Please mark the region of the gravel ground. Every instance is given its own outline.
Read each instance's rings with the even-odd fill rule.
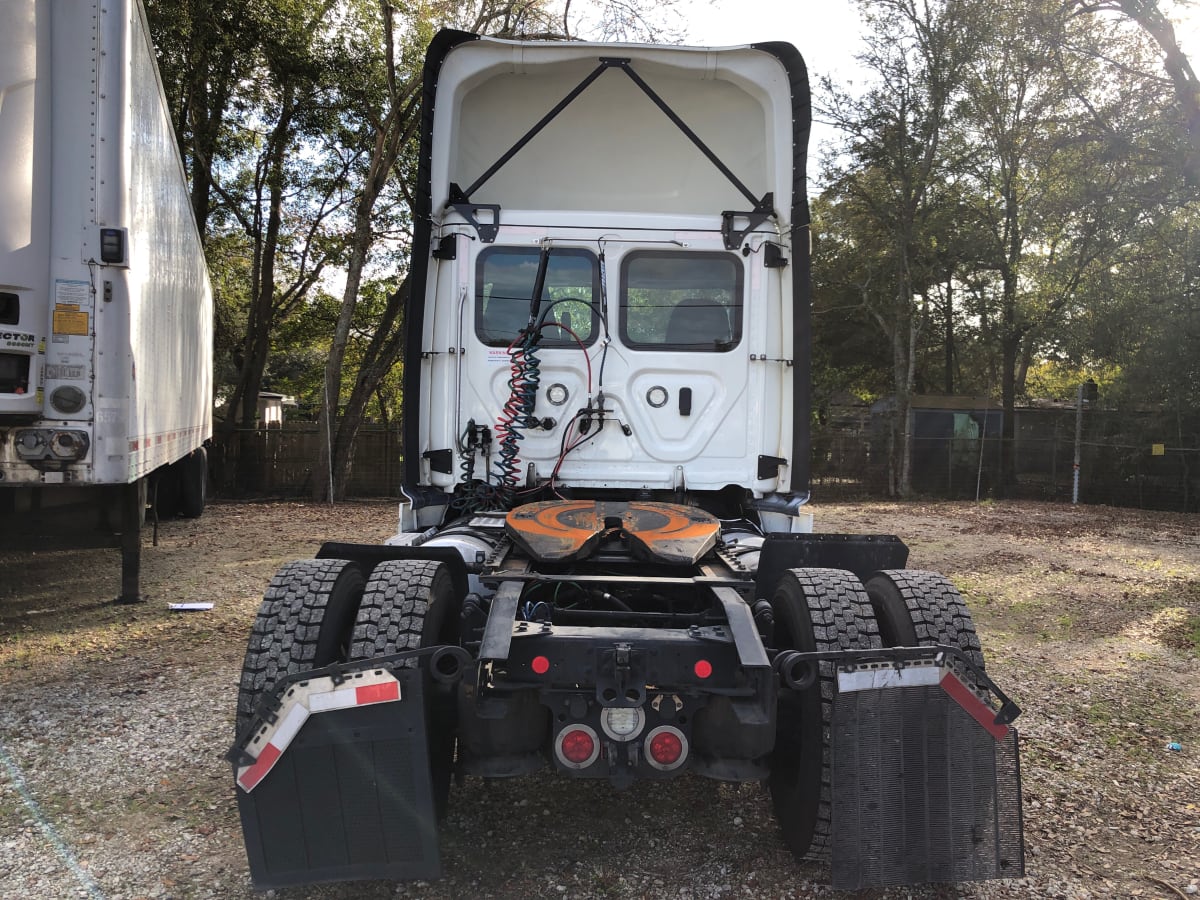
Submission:
[[[258,897],[250,888],[229,770],[221,757],[231,737],[237,678],[250,624],[269,575],[285,560],[310,556],[323,539],[377,541],[393,531],[393,504],[216,503],[201,520],[166,522],[142,561],[147,604],[114,608],[119,572],[113,551],[75,551],[0,556],[0,898]],[[1024,880],[858,893],[863,898],[1037,897],[1041,898],[1188,897],[1200,894],[1200,524],[1195,517],[1102,508],[1034,504],[834,504],[814,509],[820,530],[898,533],[912,546],[911,566],[941,570],[953,579],[972,605],[993,676],[1021,706],[1028,876]],[[605,783],[577,782],[546,775],[500,782],[471,779],[454,789],[441,843],[445,878],[433,884],[358,883],[274,892],[280,898],[486,897],[833,897],[824,866],[793,863],[777,836],[764,789],[689,779],[615,792]],[[211,612],[171,613],[167,604],[212,600]]]

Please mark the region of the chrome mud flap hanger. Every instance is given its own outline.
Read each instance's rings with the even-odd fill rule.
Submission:
[[[620,68],[753,206],[749,212],[722,211],[722,234],[726,250],[736,250],[741,247],[747,235],[773,215],[773,192],[766,192],[760,200],[746,186],[679,116],[631,67],[629,57],[601,57],[598,66],[501,156],[465,190],[456,183],[450,183],[447,207],[459,213],[475,230],[480,242],[493,243],[498,235],[500,223],[500,204],[473,203],[470,197],[609,68]],[[744,219],[747,224],[743,229],[734,228],[737,219]],[[489,213],[491,221],[481,220],[480,213]]]

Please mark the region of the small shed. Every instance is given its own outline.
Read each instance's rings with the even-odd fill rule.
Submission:
[[[296,407],[297,403],[294,397],[289,396],[278,393],[262,391],[258,394],[257,415],[257,422],[259,427],[281,427],[284,420],[284,406]]]
[[[914,394],[911,399],[909,430],[913,437],[912,486],[915,491],[954,497],[974,497],[982,459],[985,472],[991,468],[999,451],[1003,412],[999,401],[984,397]],[[872,405],[872,431],[878,440],[885,440],[894,425],[895,396],[884,398]],[[898,446],[899,434],[894,434],[892,446]]]

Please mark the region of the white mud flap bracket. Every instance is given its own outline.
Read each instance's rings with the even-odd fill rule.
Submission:
[[[1023,877],[1024,867],[1017,732],[1009,723],[1016,710],[1007,700],[999,712],[988,702],[989,690],[970,686],[988,679],[973,676],[964,664],[941,653],[934,659],[840,666],[832,719],[832,885],[837,889]]]
[[[276,709],[263,708],[249,732],[241,736],[227,757],[234,763],[237,797],[252,878],[256,888],[265,889],[303,883],[357,879],[433,879],[441,876],[426,736],[421,669],[377,668],[288,681],[275,694]]]

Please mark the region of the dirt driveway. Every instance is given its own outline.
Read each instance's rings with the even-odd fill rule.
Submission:
[[[292,503],[214,504],[201,520],[166,522],[142,561],[146,604],[134,608],[109,606],[120,574],[113,550],[0,555],[0,898],[252,897],[224,752],[231,737],[237,678],[249,628],[264,587],[280,562],[310,556],[323,539],[376,541],[393,532],[395,504],[375,501],[328,507]],[[912,548],[911,566],[942,570],[970,601],[994,678],[1025,710],[1021,719],[1028,878],[1016,882],[861,893],[859,897],[1200,897],[1200,519],[1180,515],[1041,504],[832,504],[815,508],[819,531],[898,533]],[[615,793],[605,784],[570,782],[546,776],[495,783],[472,779],[453,790],[443,841],[444,879],[434,884],[357,884],[278,892],[279,897],[827,897],[827,869],[794,865],[776,835],[764,789],[688,779]],[[167,604],[212,600],[211,612],[170,613]]]

